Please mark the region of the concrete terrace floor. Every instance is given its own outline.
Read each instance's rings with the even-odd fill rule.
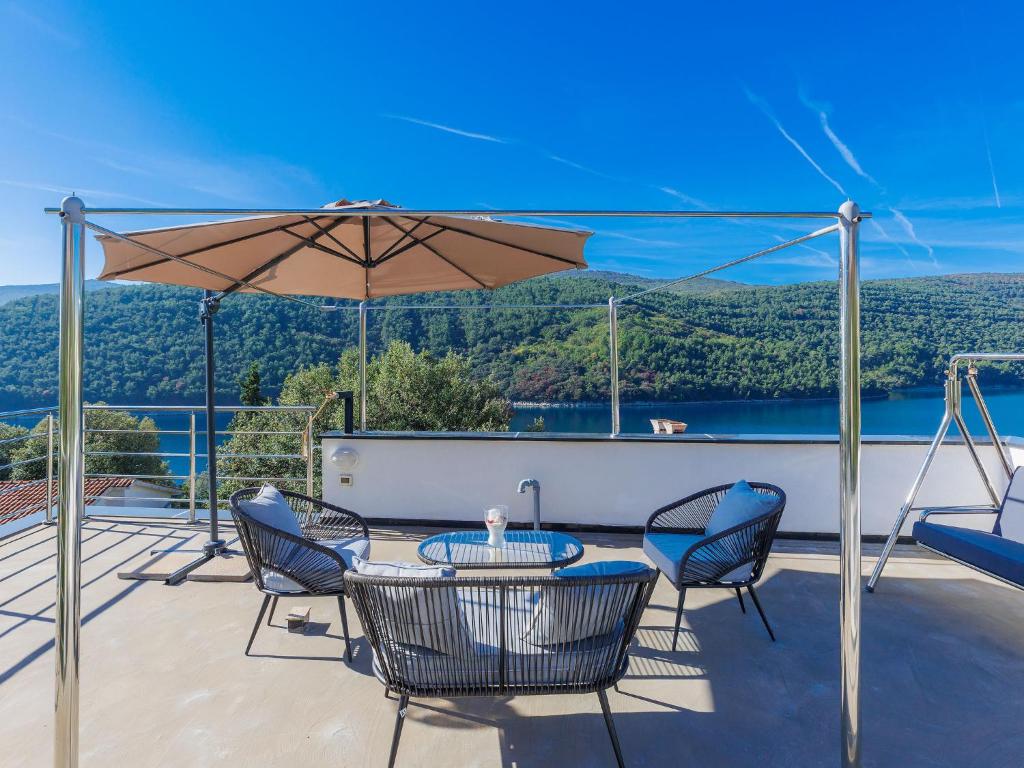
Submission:
[[[117,572],[146,560],[150,548],[200,544],[203,533],[176,523],[93,518],[83,530],[83,614],[81,676],[81,766],[384,766],[397,707],[371,674],[371,658],[353,609],[349,613],[356,654],[350,667],[340,659],[343,646],[335,600],[294,600],[313,607],[311,634],[289,634],[280,624],[290,603],[282,598],[274,627],[261,629],[249,659],[242,652],[261,600],[252,584],[119,581]],[[632,766],[833,766],[838,764],[838,563],[834,544],[778,542],[759,592],[780,640],[772,644],[753,610],[743,616],[732,593],[719,590],[691,590],[678,652],[669,650],[676,592],[662,579],[641,624],[629,675],[609,697],[627,763]],[[876,595],[863,596],[863,726],[865,766],[1020,767],[1024,763],[1024,599],[1017,591],[912,548],[899,548]],[[614,759],[595,694],[504,699],[413,700],[398,757],[398,766],[614,766]],[[7,767],[52,765],[54,529],[37,527],[0,542],[0,763]],[[586,559],[642,559],[639,535],[584,535]],[[412,560],[423,530],[373,530],[373,557]]]

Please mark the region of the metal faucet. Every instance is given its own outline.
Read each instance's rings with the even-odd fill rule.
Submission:
[[[534,492],[533,496],[534,500],[534,517],[533,530],[540,530],[541,526],[540,522],[541,518],[540,513],[540,483],[537,479],[528,478],[520,481],[518,487],[518,494],[524,494],[528,488],[533,488]]]

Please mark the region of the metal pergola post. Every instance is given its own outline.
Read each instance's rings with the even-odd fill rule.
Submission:
[[[860,209],[854,202],[848,201],[839,208],[840,284],[840,468],[840,568],[841,765],[845,768],[859,768],[861,763],[860,722],[860,645],[861,612],[860,608],[861,544],[860,460],[861,454],[860,331],[860,285],[858,239]]]
[[[367,308],[366,301],[360,301],[359,306],[359,319],[358,341],[359,351],[359,383],[360,431],[366,432],[367,428],[367,397],[366,386],[367,378],[366,374],[367,366]]]
[[[611,429],[611,434],[615,436],[620,434],[620,388],[618,364],[618,339],[617,306],[615,297],[611,296],[608,301],[609,342],[610,362]]]
[[[81,520],[84,509],[84,478],[82,370],[85,223],[83,202],[75,196],[63,199],[61,207],[62,241],[62,265],[59,306],[60,325],[59,336],[58,524],[57,533],[55,627],[56,684],[55,688],[54,765],[58,768],[76,768],[78,764],[81,564]]]

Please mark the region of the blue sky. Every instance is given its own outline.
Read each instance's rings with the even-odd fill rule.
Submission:
[[[105,3],[0,2],[0,50],[6,71],[0,82],[0,283],[51,282],[58,278],[58,225],[40,211],[73,190],[93,206],[311,207],[338,198],[383,198],[411,208],[835,209],[848,195],[877,215],[863,230],[865,277],[890,277],[970,271],[1020,271],[1024,252],[1024,53],[1019,43],[1024,9],[1012,3],[708,4],[547,4],[504,6],[445,4]],[[812,230],[814,223],[586,220],[597,233],[587,250],[591,266],[672,278]],[[836,241],[830,236],[721,276],[767,284],[834,277]],[[162,224],[161,220],[106,219],[102,223],[118,230]],[[89,251],[90,277],[100,270],[98,246]]]

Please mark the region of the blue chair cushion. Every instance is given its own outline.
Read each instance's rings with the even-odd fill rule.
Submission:
[[[920,521],[913,526],[913,536],[918,542],[935,550],[1024,587],[1024,544],[992,533]]]
[[[739,480],[728,490],[713,512],[705,530],[705,536],[713,536],[726,530],[742,524],[768,513],[776,502],[774,497],[759,493],[744,480]]]
[[[238,503],[241,510],[260,523],[299,537],[303,536],[297,517],[285,498],[272,484],[264,484],[259,493],[250,500],[243,500]]]
[[[643,573],[651,570],[644,563],[633,561],[599,561],[576,566],[559,568],[553,572],[553,576],[566,578],[579,577],[627,575]]]
[[[659,569],[674,583],[678,581],[680,565],[684,554],[693,546],[705,538],[699,534],[649,533],[644,536],[643,549],[644,553],[651,561]]]

